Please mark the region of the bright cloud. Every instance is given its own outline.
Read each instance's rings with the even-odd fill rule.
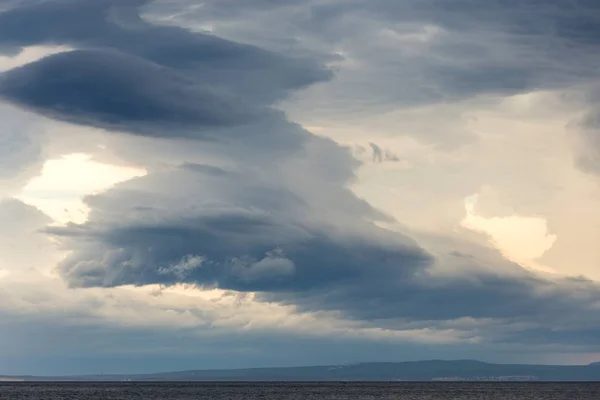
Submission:
[[[547,222],[543,218],[527,217],[515,215],[504,217],[497,217],[487,218],[477,215],[475,211],[478,195],[469,197],[465,201],[465,207],[467,214],[462,223],[465,227],[487,234],[494,245],[508,258],[525,266],[537,268],[548,271],[547,267],[537,265],[536,260],[549,250],[557,239],[555,235],[548,234]]]
[[[90,195],[103,191],[118,183],[137,177],[145,175],[145,171],[139,168],[123,167],[104,164],[93,161],[89,155],[83,154],[70,154],[60,158],[46,161],[39,176],[29,181],[18,196],[21,200],[38,208],[59,223],[73,222],[80,223],[86,221],[89,208],[82,202],[83,196]]]

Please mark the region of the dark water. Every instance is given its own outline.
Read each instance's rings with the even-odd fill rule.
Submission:
[[[123,400],[138,399],[161,400],[189,400],[194,399],[229,400],[246,399],[250,400],[301,399],[313,400],[330,399],[359,399],[440,400],[513,400],[517,399],[530,400],[600,400],[600,383],[0,383],[0,400],[91,400],[100,399]]]

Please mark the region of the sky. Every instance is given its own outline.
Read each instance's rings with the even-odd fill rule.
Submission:
[[[600,360],[600,107],[600,4],[594,0],[261,0],[246,2],[227,0],[1,0],[0,5],[0,341],[0,373],[45,375],[154,372],[189,369],[337,364],[350,362],[469,358],[504,363],[583,364]]]

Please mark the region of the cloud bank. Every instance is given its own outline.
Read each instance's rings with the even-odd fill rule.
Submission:
[[[90,152],[95,156],[145,168],[149,173],[84,198],[90,214],[85,223],[43,227],[48,222],[36,220],[36,228],[45,240],[54,240],[66,254],[54,271],[73,292],[189,286],[206,291],[222,291],[252,298],[261,307],[284,307],[289,317],[331,315],[342,328],[331,334],[358,329],[416,340],[403,332],[439,332],[457,342],[482,343],[486,346],[546,346],[597,352],[599,285],[586,277],[558,277],[532,271],[506,259],[480,236],[445,224],[436,233],[377,209],[351,190],[363,166],[348,148],[291,120],[311,114],[317,121],[370,118],[369,114],[401,110],[407,118],[451,102],[461,105],[540,90],[567,90],[589,108],[584,129],[576,134],[589,148],[586,167],[594,166],[596,142],[593,102],[586,101],[584,85],[595,80],[594,57],[587,54],[597,47],[593,17],[596,6],[590,2],[533,2],[531,14],[520,2],[426,1],[321,2],[303,1],[236,5],[234,12],[225,11],[231,2],[205,2],[197,15],[187,2],[53,0],[43,1],[15,1],[0,12],[0,49],[9,56],[32,46],[64,46],[65,50],[8,70],[0,74],[0,98],[11,106],[42,118],[50,126],[69,127],[45,132],[57,147]],[[425,210],[442,210],[447,203],[452,222],[464,208],[465,191],[479,191],[484,178],[462,179],[461,149],[478,145],[484,134],[460,131],[420,132],[417,126],[409,136],[418,150],[431,145],[433,154],[459,172],[433,188],[426,201],[404,211],[422,216]],[[406,186],[398,203],[409,198],[409,189],[439,178],[434,167],[406,176],[419,160],[414,154],[399,154],[376,138],[364,137],[371,164],[380,167],[391,164]],[[0,174],[11,179],[27,165],[38,164],[45,145],[36,135],[14,134],[2,128],[11,159],[0,166]],[[177,23],[216,23],[213,34],[156,22],[171,9],[183,10]],[[0,217],[25,210],[25,204],[0,202]],[[276,19],[294,21],[300,32],[286,30]],[[266,24],[249,24],[244,22],[251,15]],[[483,155],[480,161],[482,176],[488,172]],[[562,61],[571,57],[583,60],[575,64]],[[202,313],[187,305],[182,312]],[[535,20],[524,24],[526,14]]]

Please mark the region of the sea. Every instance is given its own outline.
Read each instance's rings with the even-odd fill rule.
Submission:
[[[6,400],[130,400],[134,399],[163,400],[274,400],[278,399],[311,400],[340,400],[344,399],[361,400],[391,399],[402,400],[552,400],[600,400],[600,383],[493,383],[449,382],[415,383],[401,382],[393,383],[244,383],[50,383],[0,383],[0,400]]]

